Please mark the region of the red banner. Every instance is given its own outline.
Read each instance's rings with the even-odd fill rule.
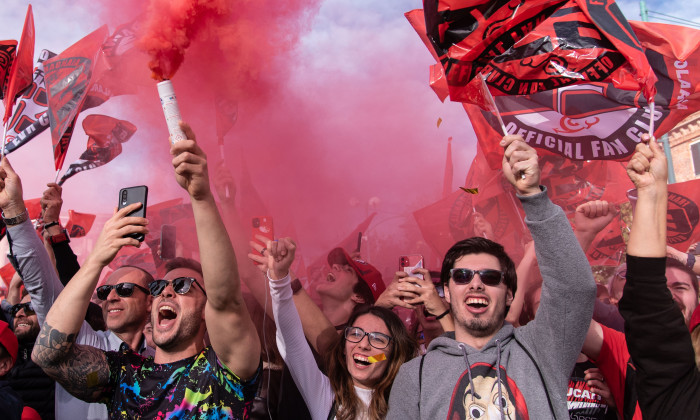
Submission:
[[[34,220],[38,219],[41,215],[42,210],[40,202],[41,198],[37,198],[31,199],[24,200],[30,219]]]
[[[17,94],[18,94],[32,83],[35,36],[34,23],[32,10],[32,6],[29,4],[20,41],[17,51],[17,55],[11,67],[6,91],[4,97],[5,112],[3,118],[3,125],[5,125],[10,118]]]
[[[8,288],[9,288],[10,283],[16,271],[15,270],[11,263],[7,263],[7,264],[0,268],[0,276]]]
[[[0,99],[3,99],[6,89],[7,89],[11,66],[16,56],[17,41],[13,40],[0,41]]]
[[[694,180],[686,182],[671,184],[668,187],[667,232],[667,244],[683,252],[687,251],[689,246],[694,243],[700,241],[700,229],[698,229],[698,224],[700,216],[700,212],[698,206],[700,202],[700,180]]]
[[[121,144],[129,140],[136,130],[136,126],[125,120],[120,120],[104,115],[93,114],[88,116],[84,119],[82,124],[85,132],[88,136],[87,150],[81,155],[79,160],[71,164],[57,184],[62,185],[68,179],[78,173],[87,170],[93,169],[104,165],[111,161],[121,153],[122,149]]]
[[[79,213],[73,210],[69,210],[69,219],[66,225],[66,229],[69,234],[71,238],[85,237],[90,230],[97,216],[93,214]]]
[[[522,135],[530,145],[575,160],[625,160],[632,154],[643,133],[648,132],[650,116],[646,102],[639,93],[617,89],[611,84],[591,84],[574,86],[523,96],[495,96],[496,103],[509,133]],[[700,107],[700,73],[692,70],[700,67],[700,31],[657,23],[630,22],[646,50],[647,57],[659,79],[656,85],[657,91],[655,98],[655,135],[659,137]],[[496,168],[501,166],[502,151],[498,143],[503,135],[500,126],[492,114],[472,105],[464,105],[491,167]]]
[[[100,53],[103,42],[107,35],[107,26],[102,26],[67,49],[57,56],[44,62],[45,78],[48,95],[48,113],[51,129],[54,152],[55,166],[57,170],[62,167],[70,140],[75,121],[81,109],[95,80],[100,78],[99,71],[104,63],[98,64],[102,58]]]
[[[460,102],[477,103],[473,95],[479,73],[483,74],[494,95],[525,95],[576,84],[595,82],[610,82],[620,89],[637,91],[643,89],[647,97],[653,98],[655,77],[633,32],[614,2],[610,0],[603,0],[590,4],[582,0],[530,0],[526,2],[516,1],[494,3],[481,0],[424,0],[424,6],[427,35],[444,69],[451,99]]]

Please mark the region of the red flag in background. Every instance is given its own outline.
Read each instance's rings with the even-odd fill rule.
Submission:
[[[93,114],[88,116],[84,119],[82,124],[86,134],[88,135],[87,150],[80,157],[80,159],[70,165],[57,184],[62,185],[69,178],[80,172],[96,168],[104,165],[111,161],[121,153],[122,149],[121,144],[129,140],[136,130],[136,126],[125,120],[120,120],[104,115]]]
[[[9,288],[10,283],[16,271],[15,270],[11,263],[7,263],[7,264],[0,268],[0,276],[8,288]]]
[[[238,103],[217,93],[215,100],[216,124],[217,137],[221,143],[224,136],[232,129],[236,122],[238,117]]]
[[[75,121],[82,107],[95,80],[99,79],[101,70],[104,64],[101,49],[103,43],[107,35],[107,27],[103,26],[74,44],[57,56],[48,60],[44,64],[46,85],[48,94],[48,111],[54,151],[55,167],[58,171],[63,165]]]
[[[66,225],[66,229],[69,234],[71,238],[85,237],[90,230],[97,216],[93,214],[79,213],[73,210],[69,210],[69,219]]]
[[[639,93],[617,89],[611,84],[591,84],[567,87],[525,96],[498,96],[495,100],[509,133],[521,134],[531,146],[576,160],[624,160],[632,154],[642,134],[649,131],[649,109]],[[700,107],[700,73],[690,70],[700,66],[700,31],[671,25],[643,22],[630,22],[646,51],[647,57],[659,79],[656,85],[655,108],[655,135],[659,137]],[[464,104],[470,120],[492,168],[501,167],[502,150],[498,143],[502,135],[500,126],[493,116],[472,105]]]
[[[700,202],[700,179],[680,183],[670,184],[668,188],[667,231],[667,244],[685,253],[689,246],[694,243],[700,241],[700,229],[698,229],[698,224],[700,217],[700,212],[698,206]]]
[[[514,261],[519,261],[522,257],[523,242],[530,236],[527,232],[512,188],[503,177],[502,171],[491,170],[477,145],[477,154],[470,167],[465,186],[478,189],[478,194],[469,194],[460,189],[437,202],[415,212],[414,216],[425,240],[438,256],[444,256],[448,249],[458,241],[475,236],[481,236],[501,243]]]
[[[268,211],[266,204],[261,197],[252,181],[243,151],[241,154],[241,173],[237,193],[241,199],[236,201],[240,202],[239,208],[244,225],[250,226],[250,222],[254,216],[272,215]]]
[[[107,64],[107,68],[95,84],[94,92],[100,91],[105,92],[107,96],[114,96],[135,93],[138,86],[152,85],[152,80],[147,69],[147,56],[135,46],[141,29],[141,22],[137,19],[121,25],[115,29],[114,33],[107,38],[102,47]]]
[[[452,155],[452,150],[451,145],[452,141],[452,137],[449,137],[448,140],[445,169],[443,184],[443,198],[449,195],[453,190],[452,186],[454,173]]]
[[[45,85],[43,63],[46,60],[57,55],[49,50],[42,50],[38,59],[37,64],[34,70],[32,85],[28,88],[24,90],[22,95],[17,102],[11,118],[9,122],[5,139],[5,152],[8,154],[30,141],[49,127],[49,120],[46,112],[48,104],[47,94]]]
[[[15,59],[17,46],[17,41],[13,40],[0,41],[0,99],[4,99],[4,94],[7,88],[11,66]]]
[[[637,91],[643,89],[648,98],[653,98],[655,77],[633,32],[613,1],[601,0],[602,6],[586,4],[584,0],[533,0],[518,3],[516,8],[509,2],[494,3],[477,0],[450,1],[444,0],[424,0],[424,6],[427,35],[444,69],[452,101],[475,103],[474,91],[478,88],[477,74],[482,72],[494,95],[524,95],[575,84],[603,81],[612,82],[617,88]]]
[[[41,215],[41,211],[42,211],[40,202],[41,198],[31,199],[25,200],[25,205],[27,209],[30,220],[34,220],[38,219]]]
[[[3,125],[6,125],[11,115],[17,94],[26,88],[32,83],[35,36],[33,14],[31,5],[29,5],[27,11],[20,41],[17,51],[17,55],[11,67],[7,87],[3,100],[4,100],[5,112],[3,118]]]

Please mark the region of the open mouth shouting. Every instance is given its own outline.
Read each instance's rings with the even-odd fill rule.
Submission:
[[[173,303],[167,302],[162,302],[158,307],[156,326],[161,330],[168,330],[173,327],[177,318],[178,314],[177,306]]]
[[[363,368],[368,366],[372,364],[371,363],[368,357],[364,355],[358,353],[354,353],[353,356],[353,360],[355,364],[358,368]]]
[[[467,307],[468,311],[474,314],[480,314],[486,312],[490,303],[488,299],[484,296],[468,295],[465,300],[465,303]]]

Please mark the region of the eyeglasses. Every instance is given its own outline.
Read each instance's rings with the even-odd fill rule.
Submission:
[[[358,327],[345,327],[345,339],[350,342],[354,343],[358,343],[363,340],[365,336],[368,336],[368,341],[371,346],[377,349],[383,349],[387,347],[390,343],[392,339],[391,337],[385,334],[378,332],[366,332],[362,329]]]
[[[131,297],[133,293],[136,288],[142,291],[147,294],[149,294],[149,290],[143,287],[133,283],[126,282],[113,285],[104,285],[97,288],[96,292],[98,299],[106,301],[112,289],[114,289],[119,297]]]
[[[23,309],[24,309],[25,315],[30,316],[28,315],[32,315],[35,313],[31,305],[31,302],[25,302],[27,303],[22,303],[13,305],[10,310],[11,316],[15,317],[18,312]]]
[[[474,270],[463,268],[454,268],[450,270],[450,274],[455,283],[465,285],[470,283],[473,279],[475,274],[479,274],[482,283],[489,286],[496,286],[500,284],[504,278],[504,273],[498,270],[490,269]]]
[[[167,286],[167,285],[172,283],[172,287],[174,291],[178,294],[186,294],[190,289],[193,283],[197,285],[206,297],[206,293],[202,287],[195,278],[189,277],[178,277],[171,281],[162,279],[153,281],[149,285],[150,292],[152,296],[156,297],[160,295]]]

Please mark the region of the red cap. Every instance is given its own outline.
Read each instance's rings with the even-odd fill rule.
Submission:
[[[30,407],[25,405],[21,416],[21,420],[41,420],[41,417],[38,412],[34,409]]]
[[[690,322],[689,327],[691,333],[700,323],[700,305],[696,307],[696,308],[693,312]]]
[[[351,266],[359,278],[365,282],[369,287],[373,295],[375,302],[386,288],[380,272],[372,265],[360,259],[352,259],[348,253],[343,248],[335,248],[329,253],[327,258],[329,265],[338,264],[346,264]]]
[[[8,351],[11,356],[13,364],[15,363],[17,357],[18,349],[18,341],[14,333],[10,328],[8,323],[0,321],[0,344]]]

